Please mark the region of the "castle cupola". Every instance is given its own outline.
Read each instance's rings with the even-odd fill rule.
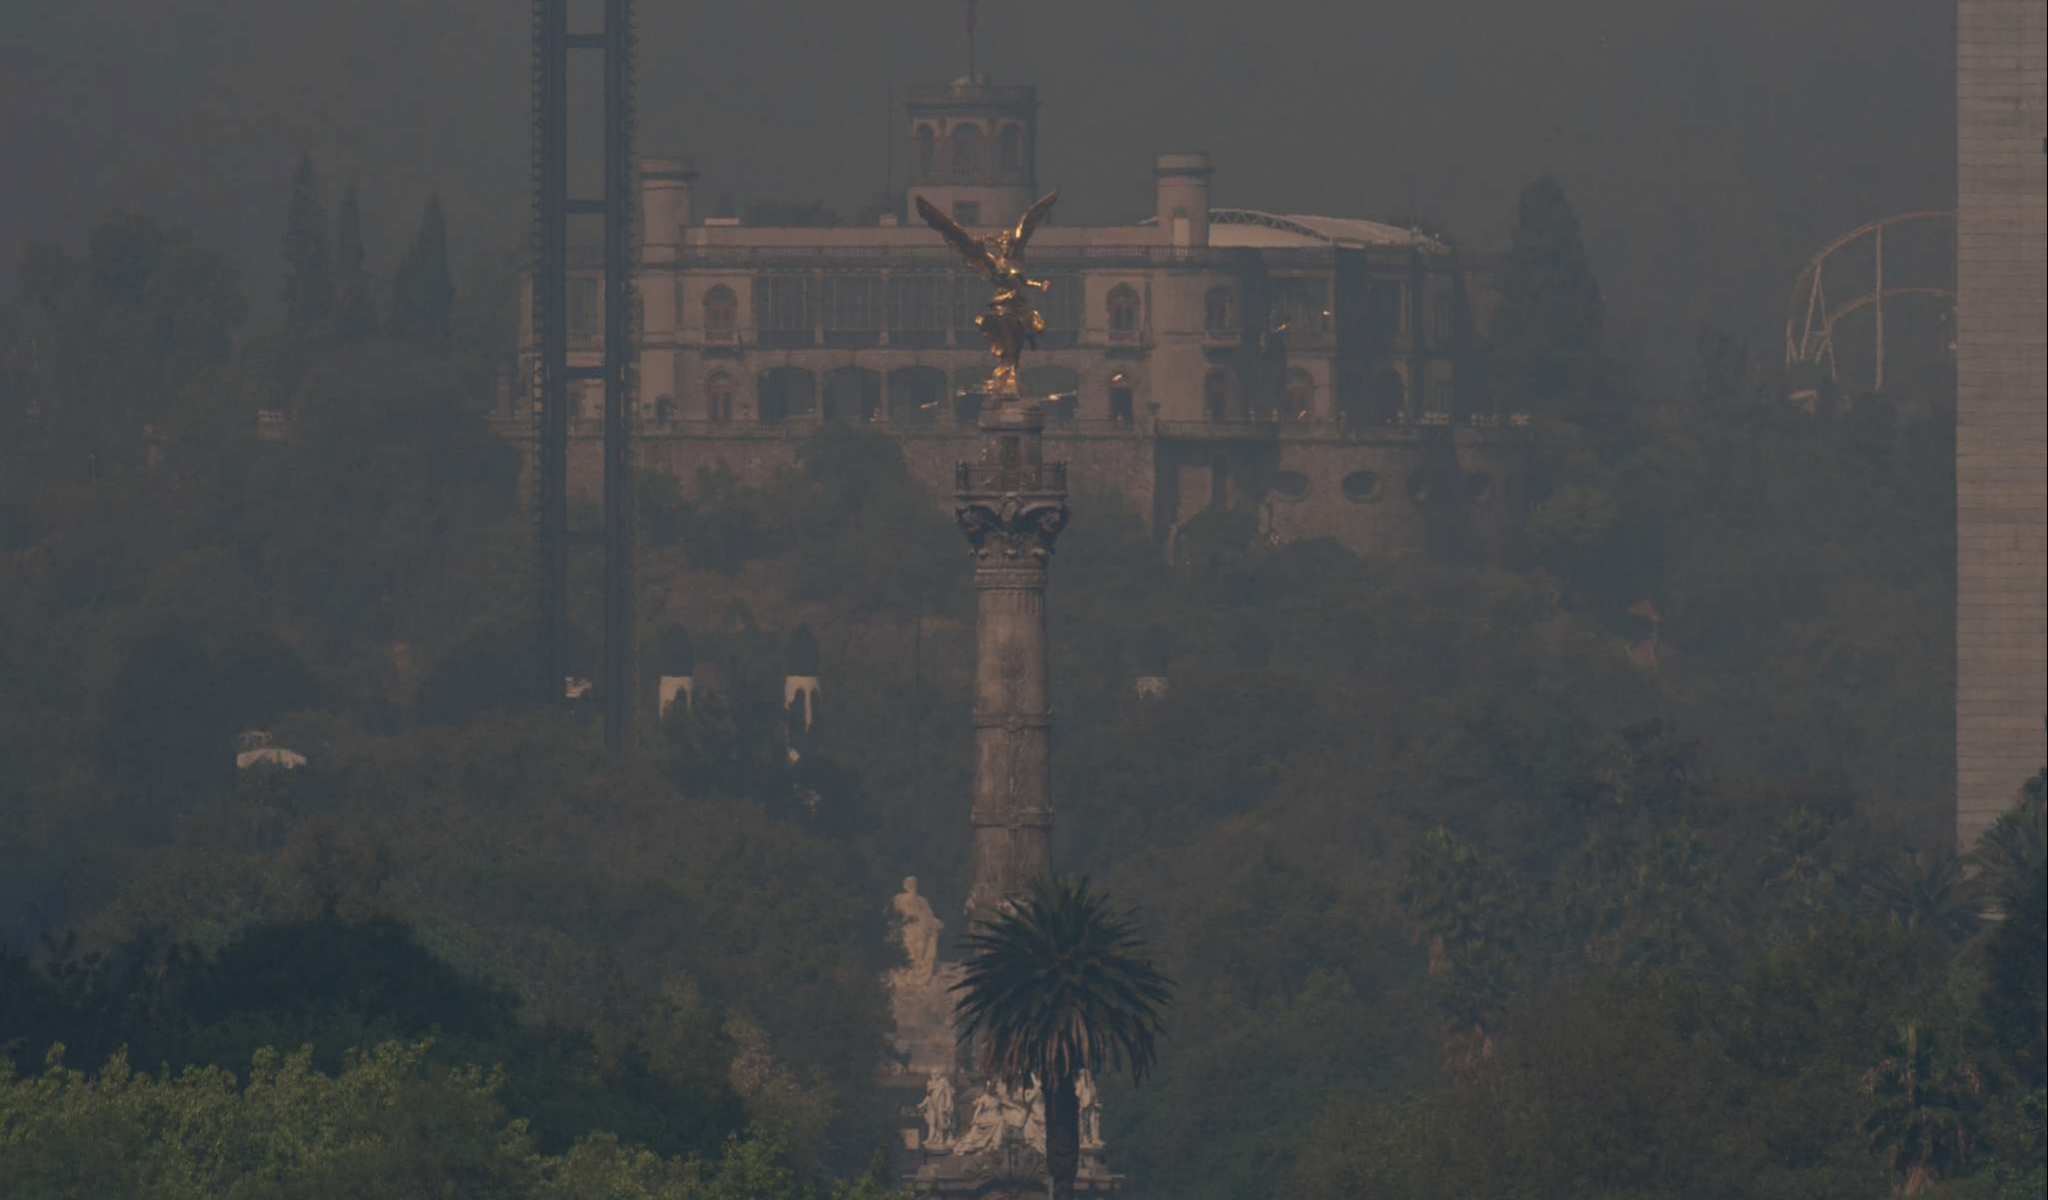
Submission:
[[[969,73],[946,84],[913,86],[908,90],[906,108],[909,141],[909,197],[921,196],[968,228],[1010,225],[1036,199],[1037,95],[1034,85],[994,85],[985,74]]]

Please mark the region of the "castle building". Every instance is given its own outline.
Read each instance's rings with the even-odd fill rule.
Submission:
[[[1216,207],[1209,196],[1214,164],[1201,152],[1154,158],[1154,211],[1122,225],[1042,227],[1028,250],[1031,272],[1052,285],[1041,306],[1049,324],[1020,381],[1027,394],[1052,397],[1048,440],[1084,490],[1119,492],[1163,541],[1205,509],[1255,511],[1262,535],[1274,541],[1331,535],[1368,554],[1421,550],[1446,505],[1465,510],[1464,526],[1488,541],[1513,485],[1523,420],[1494,410],[1477,369],[1493,261],[1463,253],[1437,237],[1369,220]],[[721,464],[743,480],[766,481],[804,438],[828,423],[860,424],[899,437],[913,473],[943,497],[974,438],[977,389],[992,364],[973,322],[988,289],[928,227],[897,212],[861,227],[760,227],[702,213],[693,172],[677,159],[642,160],[636,456],[690,488],[700,468]],[[972,230],[1009,224],[1051,184],[1038,177],[1038,91],[971,75],[908,91],[903,114],[910,172],[904,206],[922,196]],[[586,265],[570,282],[571,361],[595,362],[602,336],[599,274]],[[595,384],[572,401],[571,489],[596,488],[600,399]]]

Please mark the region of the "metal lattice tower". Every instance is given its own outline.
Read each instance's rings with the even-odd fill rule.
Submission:
[[[601,686],[606,745],[616,756],[626,749],[635,692],[633,669],[631,419],[634,388],[634,285],[632,272],[634,35],[632,0],[604,0],[604,29],[598,33],[571,33],[567,0],[534,0],[532,89],[534,227],[532,304],[537,463],[537,521],[540,685],[545,703],[561,704],[568,663],[568,547],[575,541],[601,541],[604,561],[604,641]],[[571,367],[567,360],[568,217],[593,214],[603,221],[604,321],[602,363],[595,367]],[[571,380],[600,378],[603,388],[603,530],[595,537],[568,529],[568,385]],[[599,54],[603,71],[603,194],[593,199],[569,196],[569,57],[572,50]]]

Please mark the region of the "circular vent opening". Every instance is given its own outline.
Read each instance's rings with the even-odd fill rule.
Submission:
[[[1271,483],[1271,490],[1279,498],[1292,501],[1304,499],[1308,494],[1310,485],[1306,474],[1294,471],[1282,471],[1274,476]]]
[[[1379,499],[1381,492],[1381,483],[1377,473],[1369,470],[1361,470],[1345,476],[1341,483],[1342,492],[1347,500],[1363,503]]]

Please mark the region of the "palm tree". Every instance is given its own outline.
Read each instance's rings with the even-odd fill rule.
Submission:
[[[955,1023],[961,1043],[974,1045],[979,1068],[992,1077],[1020,1086],[1034,1073],[1043,1085],[1047,1158],[1052,1200],[1071,1199],[1079,1161],[1080,1128],[1076,1081],[1083,1068],[1096,1074],[1126,1069],[1136,1083],[1154,1066],[1163,1010],[1171,1003],[1172,984],[1152,967],[1132,915],[1112,911],[1105,897],[1090,890],[1088,882],[1046,879],[968,932],[961,978],[951,988],[957,994]]]
[[[1875,866],[1863,884],[1863,903],[1871,915],[1890,920],[1905,929],[1932,933],[1951,946],[1965,941],[1977,928],[1981,914],[1965,881],[1963,860],[1946,848],[1901,852]]]
[[[2039,1088],[2048,1078],[2048,931],[2048,810],[2048,771],[2029,781],[2018,804],[1986,830],[1970,857],[1990,920],[1981,946],[1989,978],[1982,1004],[2011,1065],[2026,1085]]]
[[[1982,872],[1980,879],[1985,897],[2000,915],[2028,910],[2034,891],[2048,872],[2048,768],[2027,783],[2014,806],[2002,814],[1982,835],[1966,860]]]
[[[1865,1074],[1861,1088],[1871,1101],[1863,1127],[1872,1151],[1883,1156],[1894,1178],[1894,1196],[1915,1196],[1965,1163],[1974,1144],[1976,1120],[1984,1104],[1985,1083],[1976,1063],[1942,1054],[1932,1031],[1915,1021],[1902,1025],[1885,1058]]]

